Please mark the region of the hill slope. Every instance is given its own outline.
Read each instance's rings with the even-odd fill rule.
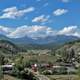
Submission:
[[[0,54],[4,54],[2,53],[7,54],[13,54],[17,53],[19,49],[18,48],[16,45],[9,41],[5,40],[0,40]]]
[[[55,50],[55,53],[59,55],[63,58],[65,58],[66,61],[68,59],[69,62],[72,58],[78,59],[77,60],[80,59],[79,55],[80,57],[80,40],[76,40],[71,42],[66,43],[58,48],[58,49]],[[79,61],[80,61],[80,60],[79,60]]]

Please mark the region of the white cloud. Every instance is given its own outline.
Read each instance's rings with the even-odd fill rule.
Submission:
[[[34,22],[46,22],[48,20],[50,16],[48,15],[49,16],[42,15],[37,17],[36,17],[31,21]]]
[[[26,37],[24,36],[30,37],[34,39],[37,39],[39,37],[44,38],[48,36],[52,36],[61,35],[71,36],[75,36],[80,37],[80,33],[78,27],[79,26],[72,26],[64,27],[63,29],[59,30],[54,30],[50,27],[44,26],[40,26],[38,25],[30,26],[25,25],[20,27],[15,28],[11,28],[2,26],[0,26],[0,34],[3,34],[11,38],[17,38]]]
[[[56,16],[59,16],[64,14],[68,12],[68,10],[66,9],[58,9],[56,10],[52,13]]]
[[[29,28],[26,26],[21,26],[23,27],[19,27],[14,30],[14,31],[9,34],[8,35],[8,36],[13,38],[17,38],[22,37],[27,35],[25,34],[29,31],[27,29]]]
[[[61,31],[60,29],[59,34],[64,35],[73,35],[76,31],[78,27],[76,26],[71,26],[67,27],[64,27]]]
[[[13,29],[7,28],[9,27],[0,26],[0,34],[8,34],[13,31],[11,30]]]
[[[80,37],[80,32],[78,30],[78,26],[68,26],[70,27],[65,27],[56,34],[61,35],[73,36]]]
[[[30,7],[22,10],[19,10],[15,7],[10,7],[12,8],[7,8],[3,10],[3,14],[4,15],[0,16],[1,20],[3,18],[8,18],[15,19],[16,17],[20,17],[24,15],[26,13],[28,13],[34,11],[35,8],[34,7]]]
[[[74,26],[64,27],[63,29],[59,30],[53,30],[52,28],[45,26],[37,26],[39,25],[31,26],[25,26],[27,25],[23,26],[16,28],[17,29],[8,35],[9,37],[18,38],[26,36],[33,38],[42,37],[43,38],[48,36],[61,35],[74,36],[80,37],[79,36],[79,32],[77,31],[78,27],[79,26]]]
[[[75,36],[79,37],[80,39],[80,32],[75,32],[74,35]]]
[[[31,26],[25,26],[27,25],[16,28],[16,30],[9,34],[8,35],[9,37],[18,38],[22,37],[27,36],[32,38],[43,37],[43,38],[49,35],[50,35],[50,34],[52,31],[52,29],[48,27],[44,26],[37,26],[39,25]]]

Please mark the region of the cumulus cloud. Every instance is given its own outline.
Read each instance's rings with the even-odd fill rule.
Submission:
[[[25,26],[27,25],[23,26],[16,28],[17,29],[8,35],[9,37],[18,38],[26,36],[33,38],[41,37],[45,37],[49,35],[50,35],[50,34],[52,31],[52,29],[48,27],[44,26],[37,26],[39,25],[31,26]]]
[[[64,14],[68,12],[68,10],[66,9],[58,9],[56,10],[52,13],[56,16],[59,16]]]
[[[11,30],[13,29],[7,28],[9,27],[0,26],[0,34],[8,34],[13,31]]]
[[[50,36],[62,35],[71,36],[75,36],[80,37],[80,33],[78,29],[78,26],[72,26],[64,27],[63,29],[59,30],[53,30],[53,28],[45,26],[41,26],[37,25],[30,26],[24,25],[25,26],[18,27],[13,29],[13,28],[6,27],[2,26],[0,26],[0,34],[4,34],[9,37],[12,38],[21,38],[26,36],[31,38],[36,39],[40,37],[43,38]]]
[[[34,7],[30,7],[22,10],[18,10],[17,7],[10,7],[12,8],[7,8],[3,10],[3,14],[4,15],[0,16],[1,20],[3,18],[8,18],[15,19],[16,17],[20,17],[24,15],[26,13],[28,13],[34,11],[35,8]]]
[[[70,27],[65,27],[56,34],[60,35],[73,36],[80,37],[80,32],[78,30],[78,26],[68,26]]]
[[[70,26],[68,27],[64,27],[61,31],[60,29],[59,34],[66,35],[72,35],[77,31],[75,30],[79,27],[75,26]]]
[[[75,32],[73,36],[76,36],[80,38],[80,32]]]
[[[34,22],[44,22],[48,21],[48,20],[50,16],[48,15],[49,16],[42,15],[37,17],[36,17],[31,21]]]
[[[14,30],[14,31],[7,35],[8,37],[17,38],[22,37],[26,35],[27,29],[26,30],[27,26],[21,26],[23,27],[19,27]]]

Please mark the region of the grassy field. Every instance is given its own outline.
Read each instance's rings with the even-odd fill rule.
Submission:
[[[55,62],[56,59],[57,58],[51,55],[44,54],[38,55],[33,55],[25,54],[21,54],[23,55],[25,60],[29,61],[30,60],[35,60],[39,62],[53,62],[51,63]]]
[[[50,80],[80,80],[79,77],[80,76],[74,75],[49,75],[48,78],[49,76]]]

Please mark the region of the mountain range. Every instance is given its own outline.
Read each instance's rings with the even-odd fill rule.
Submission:
[[[50,49],[55,48],[64,44],[65,43],[72,41],[79,40],[80,38],[73,36],[57,35],[58,36],[50,36],[43,38],[38,37],[37,39],[33,39],[29,37],[25,36],[27,37],[19,38],[10,38],[4,35],[0,35],[0,39],[3,40],[7,40],[15,44],[19,47],[23,48],[24,50],[29,49]]]
[[[43,38],[38,37],[37,39],[34,39],[26,36],[21,38],[10,38],[4,35],[0,35],[0,39],[7,40],[8,40],[17,44],[35,44],[39,45],[48,44],[55,43],[53,44],[58,44],[72,41],[79,39],[78,37],[72,36],[59,35],[55,36],[50,36]]]

